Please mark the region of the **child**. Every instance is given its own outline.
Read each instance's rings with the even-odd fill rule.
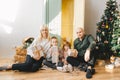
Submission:
[[[63,45],[63,54],[62,61],[64,64],[64,66],[62,67],[58,67],[56,68],[60,71],[67,72],[72,72],[73,71],[73,67],[69,64],[68,64],[66,59],[67,59],[68,56],[72,56],[76,57],[78,52],[76,52],[78,51],[74,49],[70,49],[71,47],[71,46],[69,42],[65,42]]]
[[[48,54],[49,58],[47,58],[47,59],[43,61],[43,64],[53,69],[57,69],[56,68],[58,61],[59,53],[58,42],[57,38],[53,36],[51,39],[51,46],[49,50],[49,56]]]

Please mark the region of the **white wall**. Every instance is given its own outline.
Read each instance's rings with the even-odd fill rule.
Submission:
[[[39,34],[39,29],[40,27],[43,23],[43,10],[44,6],[43,1],[45,0],[1,0],[0,3],[0,7],[3,7],[1,8],[0,9],[0,57],[12,57],[15,53],[15,49],[14,51],[13,47],[23,44],[22,43],[23,38],[30,36],[35,37]],[[5,16],[3,17],[1,19],[1,16]],[[2,4],[4,5],[1,5]],[[13,12],[15,13],[12,13]]]
[[[45,14],[46,12],[45,19],[45,23],[49,25],[50,33],[56,34],[59,35],[61,34],[61,10],[62,0],[46,0],[46,10]]]
[[[96,23],[99,22],[102,15],[103,13],[104,15],[104,11],[106,8],[106,1],[109,1],[107,0],[85,0],[85,29],[87,33],[91,33],[95,38],[96,32],[96,27],[97,29]],[[119,3],[117,4],[120,4],[120,0],[115,0]]]
[[[84,24],[85,12],[85,0],[74,0],[74,21],[73,34],[73,40],[76,39],[77,35],[76,34],[76,29],[77,27],[81,27],[84,28]]]
[[[49,20],[47,20],[49,25],[50,33],[56,34],[59,35],[61,34],[61,10],[62,0],[48,0],[48,7],[47,11],[48,9],[47,13],[48,11],[47,19]]]

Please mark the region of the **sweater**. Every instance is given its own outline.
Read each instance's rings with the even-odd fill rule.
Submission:
[[[33,48],[36,46],[38,46],[39,49],[40,47],[44,50],[40,50],[40,55],[42,56],[47,55],[45,56],[48,57],[50,56],[47,56],[49,54],[48,51],[50,48],[50,41],[48,39],[44,39],[40,40],[38,36],[27,49],[27,55],[30,55],[32,57],[34,55],[33,52]]]
[[[84,35],[83,39],[81,40],[78,38],[77,37],[74,41],[74,47],[78,52],[78,56],[84,56],[85,53],[87,49],[93,50],[95,47],[96,43],[94,39],[91,35]]]

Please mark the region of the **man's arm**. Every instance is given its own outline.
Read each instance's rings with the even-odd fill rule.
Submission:
[[[89,43],[90,41],[90,45],[89,45],[87,50],[91,50],[90,51],[94,49],[96,44],[95,40],[94,40],[93,36],[89,35],[88,38]]]
[[[93,50],[95,47],[96,43],[93,37],[90,35],[89,37],[88,35],[88,40],[90,44],[87,49],[85,53],[85,54],[84,58],[86,62],[89,61],[90,57],[90,53],[92,49]]]

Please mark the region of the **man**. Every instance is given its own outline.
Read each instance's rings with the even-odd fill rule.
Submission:
[[[78,56],[77,57],[73,57],[69,56],[67,59],[67,62],[71,64],[73,66],[80,68],[81,70],[85,69],[83,70],[86,71],[86,78],[92,78],[92,76],[95,72],[95,69],[93,69],[95,62],[94,52],[93,51],[95,47],[96,43],[94,39],[91,35],[86,35],[83,28],[78,27],[76,32],[77,34],[78,39],[77,37],[74,41],[74,48],[77,49],[78,53]]]

